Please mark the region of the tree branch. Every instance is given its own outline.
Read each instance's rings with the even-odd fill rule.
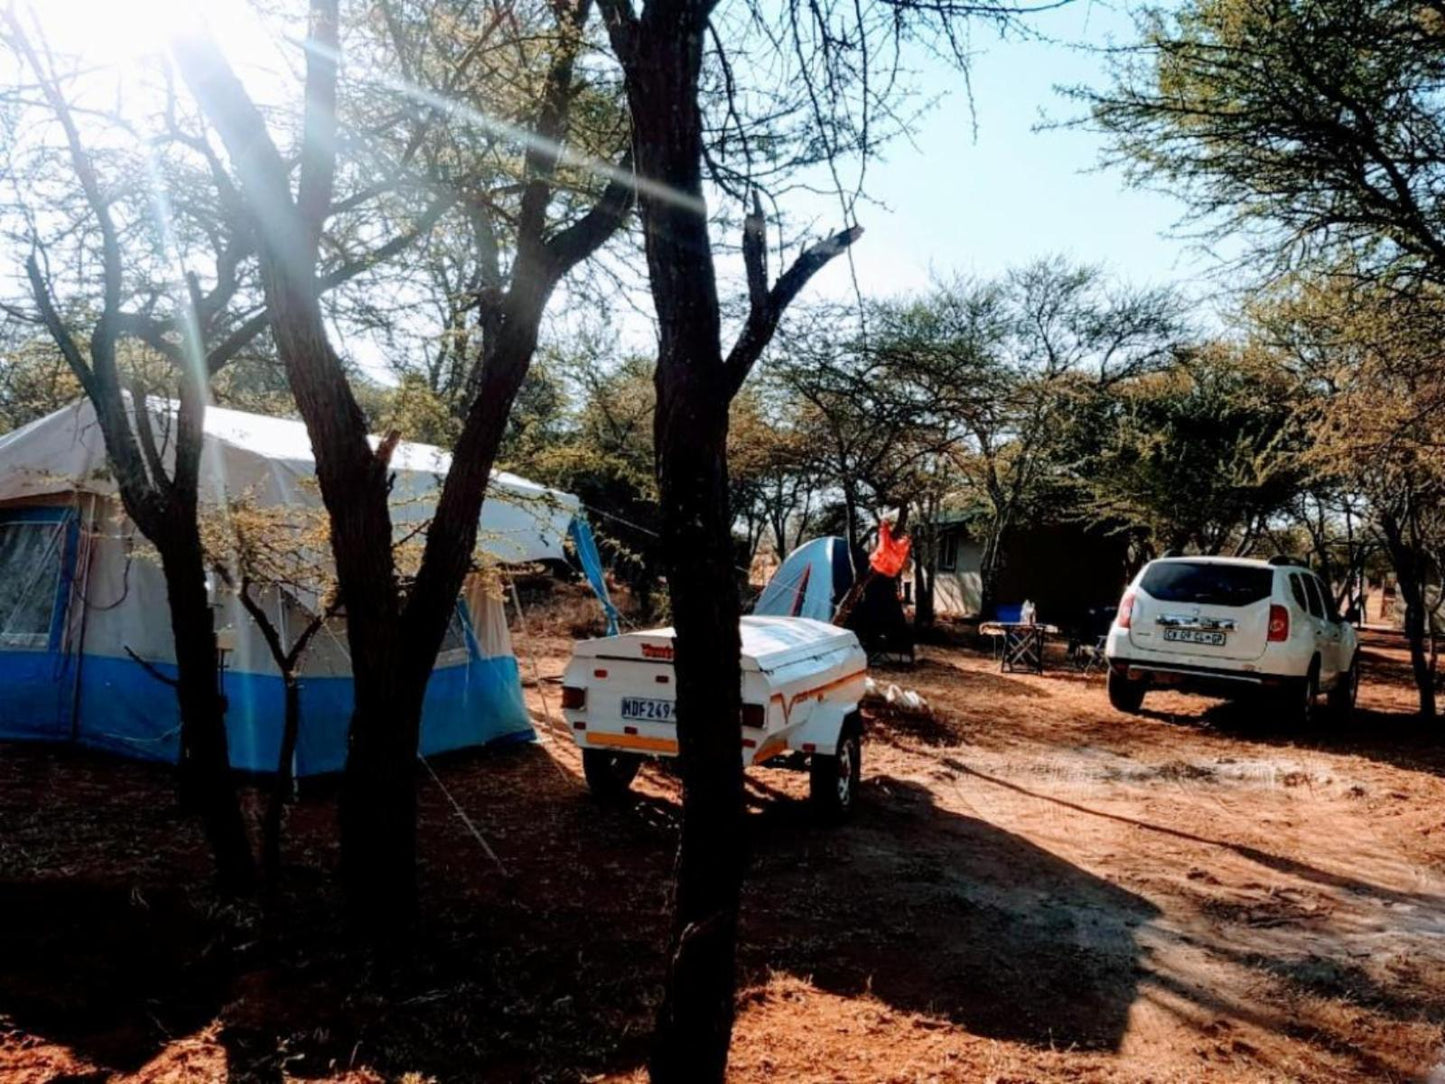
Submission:
[[[630,178],[612,180],[599,199],[583,217],[550,238],[546,244],[547,260],[554,278],[559,279],[596,252],[621,226],[633,208],[636,198],[636,182]],[[631,174],[631,155],[629,151],[619,162],[618,169],[625,174]]]
[[[179,684],[177,680],[166,675],[157,669],[153,664],[142,658],[129,647],[125,645],[124,650],[129,658],[142,667],[145,672],[160,682],[172,688],[177,688]]]
[[[735,395],[772,337],[782,314],[808,282],[825,266],[848,249],[863,233],[862,227],[855,225],[819,242],[803,252],[769,290],[762,289],[766,270],[765,260],[757,251],[757,231],[763,227],[756,222],[761,207],[756,203],[754,214],[749,215],[744,236],[744,253],[748,266],[749,288],[752,302],[747,320],[725,363],[730,393]]]
[[[309,33],[306,50],[305,102],[300,172],[296,207],[307,234],[307,250],[314,259],[331,202],[336,162],[337,134],[336,100],[339,53],[338,22],[338,0],[311,0]]]

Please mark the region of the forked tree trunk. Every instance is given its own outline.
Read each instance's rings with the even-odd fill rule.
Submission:
[[[725,1070],[733,1018],[734,954],[744,862],[743,779],[741,760],[739,599],[732,569],[726,467],[727,399],[706,386],[706,369],[660,363],[656,440],[664,542],[675,626],[678,727],[684,785],[681,841],[677,858],[669,979],[660,1011],[651,1067],[654,1082],[721,1080]]]
[[[1419,713],[1423,718],[1432,719],[1437,714],[1433,671],[1430,660],[1430,647],[1427,634],[1427,608],[1425,604],[1423,584],[1412,574],[1398,574],[1400,590],[1405,602],[1404,631],[1409,648],[1412,672],[1419,699]]]
[[[254,885],[254,864],[231,773],[224,719],[224,702],[219,689],[216,640],[213,616],[205,590],[205,567],[194,511],[187,520],[183,511],[173,516],[163,537],[153,538],[161,557],[174,636],[178,676],[176,687],[182,727],[180,774],[184,799],[199,813],[216,862],[219,880],[225,891],[246,892]]]
[[[548,229],[559,144],[567,139],[575,63],[590,9],[588,0],[555,9],[565,45],[553,51],[541,93],[517,211],[509,286],[491,305],[472,401],[426,536],[424,553],[412,585],[403,593],[393,558],[389,459],[396,435],[374,450],[341,360],[331,346],[319,303],[316,268],[336,170],[338,0],[311,0],[305,120],[296,197],[291,192],[290,167],[268,134],[265,121],[211,39],[189,38],[175,53],[183,74],[226,145],[258,227],[261,275],[273,337],[315,453],[317,478],[329,516],[339,592],[346,609],[355,699],[341,804],[342,872],[353,917],[386,944],[415,909],[416,756],[425,688],[461,586],[471,566],[485,491],[512,405],[534,353],[541,319],[556,283],[610,238],[631,210],[634,188],[625,163],[589,211],[560,230]]]
[[[665,566],[673,608],[678,739],[683,783],[683,811],[666,988],[658,1014],[650,1067],[653,1082],[707,1084],[724,1080],[734,1011],[734,952],[744,863],[739,598],[733,562],[726,453],[729,405],[775,330],[781,313],[817,270],[845,249],[861,232],[854,227],[810,248],[770,287],[767,278],[766,224],[757,198],[744,230],[743,248],[751,307],[742,331],[725,359],[722,349],[720,306],[702,183],[703,129],[698,86],[709,8],[692,0],[655,0],[638,15],[622,0],[600,0],[611,40],[625,72],[637,173],[648,182],[639,192],[650,284],[658,321],[657,401],[654,431]]]

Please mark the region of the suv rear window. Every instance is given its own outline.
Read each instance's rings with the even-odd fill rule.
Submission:
[[[1239,607],[1267,598],[1272,592],[1274,569],[1198,562],[1169,561],[1152,564],[1145,572],[1139,586],[1152,597],[1161,601]]]

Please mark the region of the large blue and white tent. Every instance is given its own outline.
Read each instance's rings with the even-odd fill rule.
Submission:
[[[93,408],[83,399],[0,438],[0,738],[69,741],[138,758],[174,762],[179,753],[179,721],[174,691],[152,672],[174,675],[173,644],[164,582],[158,560],[121,509]],[[533,736],[499,591],[480,576],[469,581],[429,682],[422,728],[424,754]],[[309,437],[301,422],[211,407],[205,415],[201,501],[216,508],[242,495],[254,505],[306,509],[321,507]],[[481,516],[479,546],[488,562],[503,565],[569,558],[567,539],[611,615],[592,541],[575,497],[496,471]],[[215,590],[216,625],[229,649],[218,667],[228,701],[227,725],[234,768],[272,772],[279,751],[283,712],[281,679],[259,631],[234,594]],[[294,770],[303,776],[339,770],[344,764],[353,688],[343,618],[336,618],[315,638],[302,666],[302,720]],[[401,533],[426,520],[450,464],[449,453],[432,446],[402,443],[393,451],[393,516]],[[263,599],[289,642],[310,621],[319,603],[307,590],[272,588]],[[174,427],[173,406],[152,400],[145,420],[163,447]]]

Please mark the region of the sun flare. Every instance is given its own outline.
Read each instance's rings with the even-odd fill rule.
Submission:
[[[54,51],[71,55],[94,64],[119,65],[164,53],[176,37],[208,27],[229,49],[245,45],[257,36],[258,28],[254,16],[240,0],[35,0],[21,0],[20,9]]]

